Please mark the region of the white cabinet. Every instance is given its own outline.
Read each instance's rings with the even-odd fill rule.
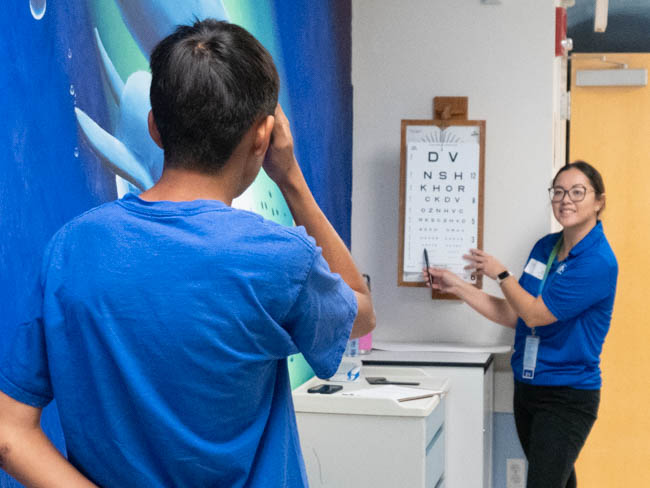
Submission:
[[[446,455],[445,484],[447,488],[491,488],[492,482],[493,404],[494,372],[492,353],[395,352],[383,351],[374,351],[363,358],[363,369],[370,367],[374,369],[389,368],[393,370],[401,367],[408,368],[415,367],[435,376],[448,379],[450,389],[446,399]]]
[[[392,380],[419,382],[418,387],[431,390],[446,391],[449,383],[417,368],[364,367],[360,380],[354,383],[336,383],[344,386],[343,391],[328,395],[307,393],[308,388],[328,382],[314,378],[294,391],[293,396],[302,451],[311,488],[329,487],[336,488],[393,488],[397,487],[420,488],[440,488],[444,487],[445,453],[445,395],[401,402],[388,398],[366,398],[343,395],[355,390],[374,388],[365,381],[365,376],[382,376]]]

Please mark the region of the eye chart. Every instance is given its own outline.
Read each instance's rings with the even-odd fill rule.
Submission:
[[[485,121],[456,121],[444,123],[440,121],[402,120],[402,139],[400,195],[400,255],[398,284],[404,286],[426,286],[421,272],[424,265],[424,250],[427,250],[430,265],[448,269],[477,286],[481,286],[480,279],[463,268],[468,264],[462,257],[472,248],[482,248],[483,200],[483,170],[485,127]],[[447,295],[434,292],[434,298],[452,298]]]

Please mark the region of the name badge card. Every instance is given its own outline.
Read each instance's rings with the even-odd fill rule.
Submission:
[[[522,376],[525,379],[533,380],[536,366],[536,362],[539,345],[540,340],[538,336],[531,335],[526,337],[525,343]]]
[[[546,264],[532,258],[531,258],[525,267],[524,272],[533,276],[539,280],[542,280],[546,269]]]

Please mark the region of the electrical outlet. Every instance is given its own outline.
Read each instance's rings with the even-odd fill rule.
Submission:
[[[507,479],[506,488],[526,488],[526,463],[524,459],[518,458],[508,458],[507,460],[506,481]]]

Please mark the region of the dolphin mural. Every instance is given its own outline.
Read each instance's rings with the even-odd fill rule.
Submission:
[[[129,192],[139,193],[151,187],[161,177],[163,166],[163,152],[149,137],[147,120],[150,109],[149,92],[152,76],[146,71],[137,71],[130,75],[125,84],[116,70],[103,45],[99,32],[95,29],[95,41],[101,62],[102,69],[111,95],[118,107],[118,117],[114,128],[110,132],[99,125],[80,108],[75,106],[77,122],[85,139],[106,167],[115,174],[118,198]],[[130,33],[147,59],[154,46],[181,24],[192,23],[195,19],[210,17],[222,20],[229,20],[221,0],[188,0],[181,2],[170,0],[115,0],[123,19]]]
[[[228,16],[221,0],[184,0],[180,2],[176,0],[159,1],[153,0],[116,0],[126,24],[129,30],[147,59],[158,42],[173,32],[177,25],[193,23],[196,19],[213,18],[220,20],[228,20]]]

